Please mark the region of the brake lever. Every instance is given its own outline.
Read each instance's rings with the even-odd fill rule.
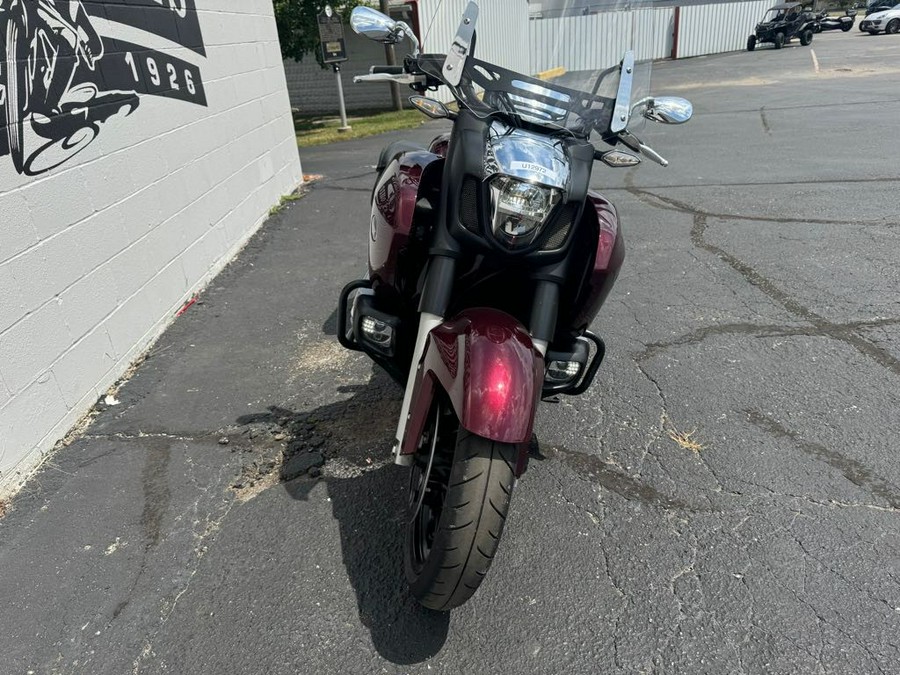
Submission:
[[[407,73],[399,75],[384,73],[375,73],[371,74],[354,76],[353,83],[372,82],[393,82],[399,84],[421,84],[426,82],[426,77],[423,75],[415,75]]]
[[[639,151],[653,161],[657,163],[663,167],[667,167],[669,163],[666,159],[661,156],[648,146],[644,144],[639,142],[640,147]]]
[[[634,135],[627,131],[622,131],[617,136],[618,140],[632,150],[644,155],[653,161],[664,167],[668,166],[669,162],[647,145],[642,142]]]

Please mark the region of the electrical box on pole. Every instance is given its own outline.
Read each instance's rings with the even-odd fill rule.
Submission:
[[[323,64],[331,64],[335,74],[338,91],[341,125],[338,130],[344,132],[351,128],[347,123],[347,119],[339,64],[348,59],[343,27],[340,17],[335,13],[330,5],[326,5],[324,11],[318,15],[318,26],[323,60]]]

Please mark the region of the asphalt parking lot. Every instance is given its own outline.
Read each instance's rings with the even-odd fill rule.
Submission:
[[[340,286],[364,272],[368,199],[377,151],[397,134],[303,151],[304,171],[323,175],[306,197],[282,211],[170,330],[86,432],[56,454],[0,519],[0,646],[3,673],[712,673],[890,673],[900,671],[900,288],[900,136],[895,132],[900,90],[900,36],[870,36],[854,31],[816,35],[813,43],[659,64],[654,91],[689,97],[696,117],[685,127],[647,127],[641,137],[672,163],[665,169],[646,162],[636,170],[595,169],[593,183],[616,203],[625,226],[628,258],[617,285],[594,327],[607,341],[608,356],[597,382],[587,395],[541,406],[537,428],[539,454],[518,486],[500,552],[485,583],[471,602],[450,614],[428,613],[407,596],[400,557],[405,471],[385,462],[402,392],[363,358],[343,351],[335,343],[333,310]],[[288,480],[278,458],[288,446],[307,449],[322,475]],[[407,135],[425,141],[444,127],[431,123]]]

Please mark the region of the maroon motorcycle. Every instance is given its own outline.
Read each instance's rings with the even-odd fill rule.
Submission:
[[[478,6],[470,1],[448,54],[422,54],[410,28],[364,6],[353,10],[351,24],[357,33],[390,44],[409,36],[416,48],[400,67],[376,67],[356,80],[409,84],[418,94],[409,100],[429,117],[453,119],[453,132],[437,137],[427,148],[404,142],[391,144],[381,154],[372,200],[368,278],[348,284],[340,295],[338,338],[344,347],[365,352],[405,387],[394,452],[396,462],[411,467],[404,566],[413,595],[426,607],[445,611],[465,603],[480,585],[497,550],[516,480],[525,471],[537,404],[545,396],[582,394],[591,384],[606,352],[603,341],[588,329],[612,287],[624,258],[624,244],[615,207],[588,187],[595,159],[615,168],[637,165],[640,153],[664,165],[666,161],[627,130],[632,117],[670,123],[687,122],[693,111],[685,99],[634,96],[648,81],[645,64],[637,64],[632,50],[626,50],[620,63],[601,71],[558,68],[552,81],[533,78],[474,58]],[[422,94],[445,86],[458,104],[458,112]],[[599,152],[590,141],[592,132],[609,145],[625,147]]]

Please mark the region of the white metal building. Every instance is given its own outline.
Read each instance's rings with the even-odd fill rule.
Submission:
[[[695,0],[653,2],[654,7],[630,13],[603,11],[609,4],[586,0],[577,5],[584,11],[564,16],[560,10],[566,0],[490,0],[479,3],[482,20],[491,25],[503,25],[503,32],[478,40],[477,58],[532,75],[555,67],[562,63],[578,64],[578,68],[593,69],[613,65],[619,60],[630,38],[633,22],[639,21],[645,32],[639,36],[639,59],[681,58],[740,50],[744,48],[748,36],[773,0],[754,0],[700,4]],[[419,31],[424,37],[423,51],[444,52],[451,43],[468,0],[418,0]],[[577,22],[577,31],[561,31],[567,35],[576,35],[576,39],[562,44],[556,39],[566,22]]]

